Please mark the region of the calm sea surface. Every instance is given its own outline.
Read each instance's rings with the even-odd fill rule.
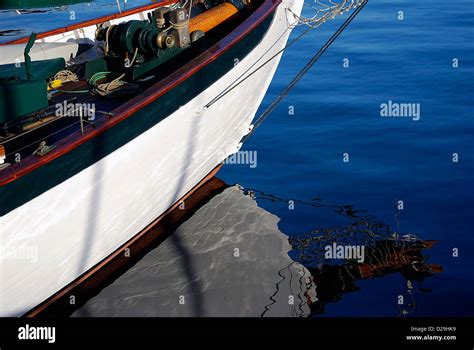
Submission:
[[[474,74],[474,4],[470,1],[435,2],[429,1],[399,1],[371,0],[366,7],[283,102],[247,142],[242,150],[257,151],[257,167],[253,169],[243,165],[225,165],[218,175],[228,183],[236,183],[284,199],[274,200],[265,195],[256,195],[258,205],[281,218],[280,230],[290,237],[325,229],[331,230],[358,221],[357,217],[370,215],[400,235],[412,234],[422,239],[439,241],[423,253],[428,263],[440,265],[443,270],[414,283],[409,292],[416,299],[415,307],[406,308],[408,316],[474,316],[474,276],[473,184],[474,168]],[[386,274],[382,277],[361,279],[354,282],[357,288],[325,306],[322,316],[391,316],[399,313],[398,296],[407,293],[407,277],[398,272]],[[286,52],[261,109],[265,108],[338,26],[339,21],[322,25]],[[380,105],[390,100],[397,103],[419,103],[421,113],[419,121],[408,118],[381,118]],[[350,208],[359,214],[342,215],[331,206]],[[323,203],[322,207],[302,204],[296,201]],[[403,200],[403,210],[397,210],[397,203]],[[289,207],[288,200],[295,200],[293,211]],[[453,153],[458,153],[459,162],[453,162]],[[350,67],[344,68],[343,61],[347,57]],[[343,153],[348,153],[349,161],[343,162]],[[453,67],[454,58],[458,58],[458,68]],[[398,20],[399,11],[403,11],[403,20]]]

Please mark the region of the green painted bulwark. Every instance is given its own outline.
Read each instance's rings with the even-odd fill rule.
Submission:
[[[0,187],[0,216],[4,215],[83,170],[132,140],[174,112],[182,105],[190,101],[234,67],[234,58],[242,60],[262,39],[269,27],[273,18],[272,14],[238,43],[211,63],[159,98],[152,103],[141,109],[132,116],[124,120],[105,132],[58,158],[40,167],[34,171],[12,182]]]
[[[46,80],[12,80],[12,81],[0,78],[0,123],[6,122],[21,116],[31,113],[48,106],[47,89]]]

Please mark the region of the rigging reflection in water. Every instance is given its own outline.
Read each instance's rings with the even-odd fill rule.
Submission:
[[[384,276],[391,273],[400,273],[406,280],[407,290],[400,304],[400,315],[405,315],[414,311],[415,305],[413,282],[422,282],[426,277],[430,276],[435,272],[439,272],[443,269],[439,265],[431,264],[426,262],[421,250],[432,246],[432,241],[427,242],[420,240],[412,242],[386,240],[375,242],[367,251],[367,261],[363,263],[356,263],[350,262],[339,265],[324,265],[319,268],[309,268],[313,282],[317,287],[317,298],[313,299],[308,296],[308,303],[313,314],[319,314],[324,312],[326,303],[336,302],[342,298],[343,294],[359,290],[356,284],[357,280]]]
[[[358,281],[399,273],[404,277],[406,283],[395,291],[401,301],[398,314],[404,316],[412,313],[416,307],[415,293],[430,291],[420,287],[423,280],[434,273],[442,271],[441,266],[428,263],[422,249],[432,248],[435,242],[422,240],[413,235],[400,235],[366,212],[347,205],[326,205],[320,198],[309,202],[293,201],[315,210],[326,209],[349,222],[337,225],[341,221],[324,214],[319,225],[331,223],[331,228],[319,228],[303,234],[287,235],[280,232],[279,217],[256,205],[266,200],[287,207],[288,200],[261,192],[236,186],[227,186],[222,182],[223,189],[200,208],[169,237],[98,294],[83,305],[73,316],[260,316],[268,317],[277,316],[303,317],[327,313],[326,305],[340,301],[346,293],[359,290]],[[362,247],[363,256],[327,258],[328,246]],[[281,213],[283,208],[274,210]]]
[[[311,315],[324,314],[326,304],[340,301],[344,294],[359,290],[356,281],[366,279],[381,277],[389,274],[400,273],[405,279],[405,292],[398,297],[399,316],[405,316],[415,311],[416,306],[415,293],[420,292],[427,292],[431,291],[421,286],[425,278],[442,271],[442,266],[427,262],[427,257],[423,255],[422,250],[431,248],[437,241],[423,240],[411,234],[401,236],[398,232],[392,231],[389,226],[363,210],[354,210],[353,206],[347,205],[324,205],[318,197],[313,202],[295,201],[299,203],[317,208],[327,207],[337,214],[352,219],[348,225],[320,229],[316,229],[308,233],[293,235],[289,239],[292,248],[291,255],[296,262],[303,265],[312,277],[306,280],[306,285],[301,286],[311,311]],[[327,258],[328,246],[351,246],[364,247],[364,258],[363,262],[353,259],[338,259],[332,260]],[[256,200],[269,200],[273,202],[280,202],[286,205],[288,200],[254,190],[246,189],[246,193]],[[262,316],[266,314],[273,302],[273,295],[270,304],[266,306]]]

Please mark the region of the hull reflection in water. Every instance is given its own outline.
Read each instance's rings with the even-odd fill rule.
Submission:
[[[278,217],[258,207],[256,202],[235,185],[225,189],[196,211],[192,217],[182,225],[160,245],[74,313],[74,316],[259,316],[273,293],[276,284],[280,278],[275,272],[286,266],[291,265],[285,272],[289,278],[280,287],[280,292],[275,298],[276,302],[268,316],[296,316],[310,313],[308,304],[298,309],[297,304],[305,299],[302,280],[303,275],[310,276],[300,264],[293,264],[287,253],[291,249],[287,237],[278,230]],[[288,304],[288,297],[292,293],[297,301],[293,304]]]
[[[255,198],[267,199],[287,205],[288,201],[253,190],[245,190],[238,186],[232,186],[225,189],[196,211],[194,215],[154,250],[75,312],[73,316],[295,316],[317,315],[324,312],[326,304],[340,300],[345,293],[358,290],[357,280],[383,276],[390,273],[401,273],[406,279],[406,289],[400,309],[400,315],[410,314],[415,307],[415,282],[421,282],[424,278],[442,270],[440,266],[427,263],[421,249],[430,248],[434,242],[422,240],[410,235],[400,237],[386,225],[376,221],[371,217],[357,217],[359,213],[347,206],[326,206],[320,203],[306,203],[316,208],[325,207],[352,219],[351,225],[326,229],[315,230],[310,233],[288,237],[278,229],[279,218],[258,206]],[[328,260],[325,256],[326,247],[335,243],[339,245],[364,245],[364,262],[358,262],[353,259]]]

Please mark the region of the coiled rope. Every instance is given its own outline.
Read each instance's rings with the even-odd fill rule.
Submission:
[[[116,78],[109,82],[100,83],[110,77],[111,72],[98,72],[93,75],[89,80],[89,84],[93,86],[92,94],[97,95],[111,97],[115,97],[124,96],[132,94],[139,94],[142,90],[138,84],[129,83],[121,79],[125,77],[126,73],[124,73]],[[138,48],[136,48],[132,59],[129,64],[129,68],[133,65],[136,59],[138,51]]]
[[[54,77],[49,81],[59,80],[63,83],[70,82],[77,82],[79,79],[75,73],[67,69],[63,70],[62,70],[55,74]]]

